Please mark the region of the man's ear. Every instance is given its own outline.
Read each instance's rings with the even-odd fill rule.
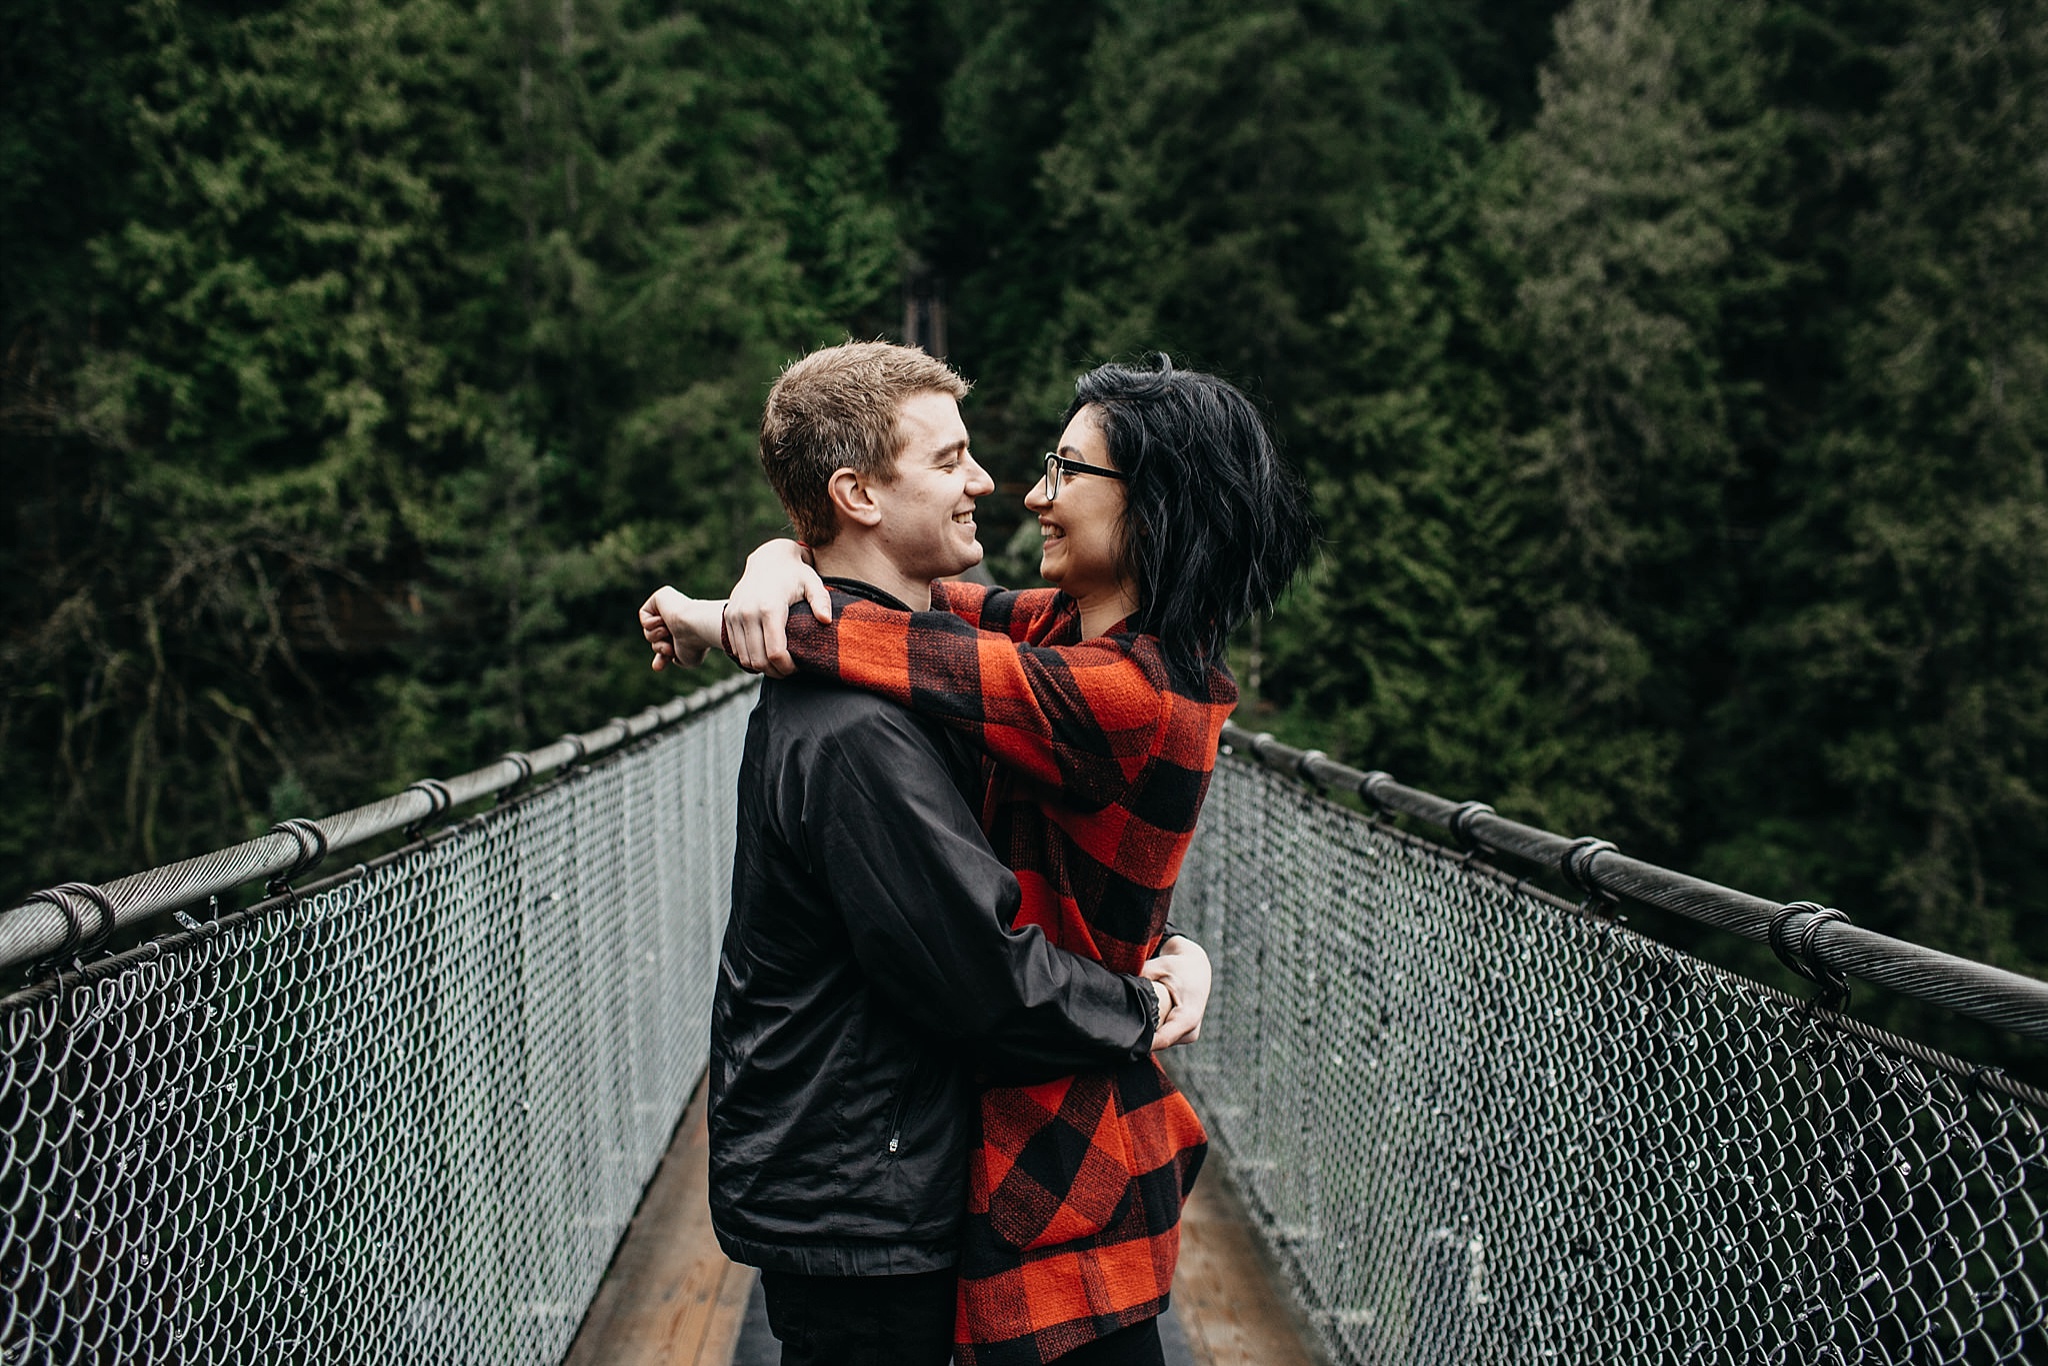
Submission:
[[[881,509],[874,499],[868,481],[850,467],[840,467],[833,472],[828,481],[828,496],[836,513],[847,524],[871,527],[878,525],[882,516]]]

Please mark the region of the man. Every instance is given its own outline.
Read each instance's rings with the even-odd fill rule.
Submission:
[[[977,1076],[1035,1081],[1144,1057],[1174,1003],[1165,987],[1053,949],[1036,929],[1010,930],[1020,897],[1015,877],[990,852],[969,799],[980,787],[978,761],[942,729],[872,695],[800,679],[768,679],[751,720],[742,768],[734,895],[714,1007],[710,1105],[712,1222],[732,1258],[761,1267],[770,1320],[789,1363],[945,1363],[951,1351],[956,1259]],[[931,583],[980,562],[973,505],[994,486],[971,455],[957,403],[967,386],[943,364],[909,348],[862,342],[818,352],[791,366],[773,388],[762,423],[761,460],[787,512],[834,590],[905,608],[929,609]],[[662,615],[707,610],[663,589],[641,611],[659,658],[676,652]],[[716,620],[694,623],[691,639],[716,638]]]

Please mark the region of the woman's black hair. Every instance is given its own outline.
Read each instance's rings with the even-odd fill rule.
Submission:
[[[1095,407],[1113,464],[1127,476],[1122,568],[1136,587],[1139,607],[1130,624],[1161,639],[1171,668],[1189,680],[1210,664],[1221,664],[1229,635],[1251,614],[1268,609],[1303,563],[1316,540],[1304,487],[1282,461],[1262,414],[1242,392],[1215,375],[1176,369],[1166,354],[1153,353],[1144,365],[1105,364],[1079,377],[1067,420],[1086,407]]]

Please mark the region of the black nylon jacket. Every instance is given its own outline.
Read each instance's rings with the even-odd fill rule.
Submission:
[[[1156,999],[1148,983],[1052,948],[1036,928],[1008,929],[1021,899],[1014,876],[992,854],[968,800],[979,788],[979,758],[937,726],[870,694],[801,678],[765,681],[749,727],[741,770],[732,904],[713,1004],[709,1100],[710,1208],[725,1253],[743,1264],[813,1275],[904,1274],[937,1270],[955,1263],[977,1089],[969,1073],[988,1070],[1005,1081],[1043,1079],[1145,1056],[1155,1027]]]

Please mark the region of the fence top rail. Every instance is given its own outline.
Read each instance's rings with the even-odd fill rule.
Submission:
[[[1607,840],[1563,836],[1502,817],[1481,801],[1456,802],[1400,783],[1383,771],[1362,771],[1328,758],[1322,751],[1298,749],[1229,722],[1223,731],[1223,744],[1246,752],[1263,765],[1318,790],[1349,790],[1375,811],[1411,816],[1446,830],[1464,847],[1508,855],[1556,874],[1589,896],[1636,901],[1770,945],[1791,970],[1833,992],[1848,975],[2035,1040],[2048,1041],[2048,982],[1888,936],[1853,924],[1842,912],[1810,902],[1778,903],[1626,856]]]
[[[572,766],[696,715],[753,686],[759,680],[743,674],[626,717],[616,717],[588,732],[567,734],[538,749],[511,752],[478,769],[449,779],[424,779],[382,799],[315,820],[296,818],[279,823],[266,835],[202,855],[132,874],[102,885],[70,883],[40,891],[0,915],[0,969],[81,950],[124,928],[262,878],[275,890],[304,877],[331,854],[395,831],[417,826],[454,807],[523,786],[533,778]]]

